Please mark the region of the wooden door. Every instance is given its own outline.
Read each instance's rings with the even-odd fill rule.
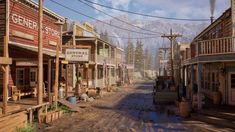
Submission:
[[[228,90],[228,99],[229,97],[228,101],[229,105],[235,105],[235,72],[231,72],[233,73],[229,73],[228,82],[228,87],[229,85]]]

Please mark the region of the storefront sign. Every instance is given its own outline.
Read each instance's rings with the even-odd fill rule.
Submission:
[[[16,66],[37,66],[38,62],[36,61],[16,61]]]
[[[19,25],[23,26],[30,29],[37,30],[38,30],[38,23],[32,20],[20,15],[16,14],[12,14],[12,22]],[[60,37],[60,33],[57,31],[49,27],[45,26],[43,28],[43,32],[49,35],[53,36]]]
[[[66,49],[66,54],[65,52],[66,58],[66,60],[71,61],[81,61],[79,62],[83,61],[82,62],[86,61],[85,62],[89,61],[89,49]]]

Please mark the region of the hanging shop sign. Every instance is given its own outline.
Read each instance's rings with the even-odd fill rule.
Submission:
[[[86,62],[90,61],[89,60],[89,49],[66,49],[65,56],[66,60],[71,61]]]

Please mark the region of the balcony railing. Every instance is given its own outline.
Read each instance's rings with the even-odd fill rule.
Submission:
[[[97,55],[97,62],[100,63],[104,63],[104,59],[106,62],[106,64],[115,64],[116,61],[115,58],[107,57],[101,55]]]
[[[213,39],[209,40],[198,41],[196,51],[196,55],[204,55],[219,54],[223,54],[235,52],[235,45],[234,41],[235,43],[235,38],[230,37],[226,37],[226,38]]]

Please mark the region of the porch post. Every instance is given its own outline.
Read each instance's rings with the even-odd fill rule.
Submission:
[[[52,104],[52,100],[51,89],[51,59],[49,59],[48,62],[48,93],[49,99],[49,103]]]
[[[105,73],[106,67],[106,62],[104,60],[103,65],[103,87],[105,87],[105,86],[106,82],[105,84],[106,77]],[[106,58],[104,57],[104,53],[105,49],[104,51],[105,47],[105,43],[103,43],[103,58]]]
[[[97,48],[97,38],[95,41],[95,51],[94,55],[95,59],[95,89],[97,86],[97,80],[98,76],[97,63],[97,51],[98,53]]]
[[[38,14],[39,18],[38,24],[39,22],[38,35],[38,81],[37,85],[38,97],[38,105],[41,105],[43,102],[43,54],[42,49],[43,51],[43,34],[42,30],[43,26],[42,22],[43,20],[43,4],[44,0],[39,0],[39,10]],[[42,109],[38,109],[38,116],[39,118],[42,111]],[[40,122],[40,117],[39,120]]]
[[[65,92],[65,97],[68,97],[68,68],[69,64],[67,64],[66,67],[66,85],[65,89],[66,87]]]
[[[198,109],[201,109],[202,105],[201,100],[201,80],[202,68],[202,64],[200,63],[198,63],[197,68],[197,79],[198,91],[196,92],[198,92],[197,96],[198,104]]]
[[[189,65],[191,66],[191,74],[190,87],[191,85],[190,91],[192,92],[189,93],[189,97],[192,98],[192,95],[194,83],[195,79],[194,81],[194,65],[193,64]]]

